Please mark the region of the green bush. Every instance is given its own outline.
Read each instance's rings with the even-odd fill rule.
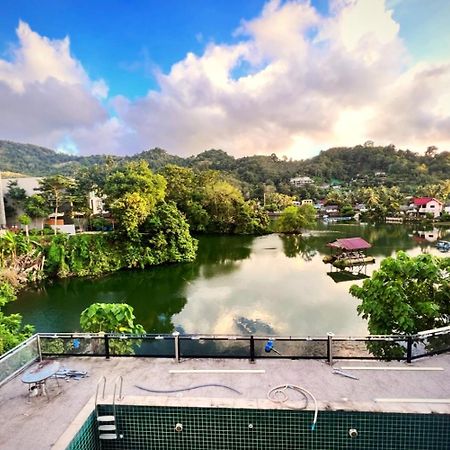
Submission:
[[[31,336],[35,329],[30,325],[22,325],[22,318],[20,314],[5,315],[0,309],[0,355],[13,348],[21,342]],[[4,306],[8,302],[16,300],[15,289],[8,283],[3,280],[0,284],[0,308]]]

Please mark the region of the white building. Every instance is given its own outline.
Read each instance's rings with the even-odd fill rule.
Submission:
[[[432,214],[434,219],[440,216],[443,210],[443,203],[436,199],[431,197],[420,197],[418,198],[414,198],[413,203],[409,206],[415,209],[417,213],[422,214]]]
[[[290,184],[294,185],[296,187],[301,187],[305,185],[311,184],[315,183],[314,182],[310,177],[306,176],[302,177],[298,177],[292,178],[290,180]]]
[[[3,191],[3,195],[5,198],[6,205],[12,206],[17,210],[13,217],[8,217],[7,224],[9,226],[14,226],[18,225],[17,220],[18,217],[25,212],[21,209],[16,206],[18,205],[11,204],[11,200],[8,198],[9,182],[17,182],[17,187],[24,189],[26,196],[28,197],[39,193],[39,181],[43,179],[42,177],[21,177],[17,178],[1,178],[1,188],[0,192]],[[100,198],[92,192],[90,192],[87,200],[90,208],[94,215],[105,213],[103,199]],[[42,219],[33,219],[30,228],[41,228],[42,224]],[[62,219],[65,213],[61,212],[58,215],[58,219]],[[54,212],[48,216],[49,219],[54,218]]]
[[[89,207],[94,215],[102,214],[107,212],[104,207],[104,198],[102,198],[98,197],[95,193],[91,191],[89,194],[88,199],[89,203]]]

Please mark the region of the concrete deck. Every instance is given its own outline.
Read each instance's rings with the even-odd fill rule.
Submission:
[[[71,369],[87,370],[90,377],[80,380],[60,381],[59,389],[54,380],[48,380],[49,402],[45,396],[28,399],[27,388],[20,380],[20,375],[0,388],[0,449],[5,450],[45,450],[53,448],[55,443],[95,394],[97,381],[104,375],[108,378],[107,393],[111,395],[115,378],[121,374],[124,378],[124,399],[120,403],[136,403],[138,397],[148,404],[227,407],[282,408],[287,407],[267,401],[268,389],[281,384],[296,384],[312,392],[318,400],[320,410],[384,411],[450,414],[450,354],[417,360],[412,364],[393,362],[387,363],[371,361],[348,361],[335,363],[334,368],[347,366],[388,367],[440,367],[441,371],[344,370],[360,379],[355,380],[332,374],[332,368],[322,361],[308,360],[258,360],[254,365],[245,360],[192,359],[178,363],[169,359],[137,358],[60,358],[61,366]],[[223,384],[240,391],[242,396],[222,388],[212,387],[170,394],[151,394],[137,388],[136,385],[159,390],[178,389],[208,383]],[[229,373],[213,374],[209,373],[169,374],[171,369],[240,369],[245,370],[262,369],[266,373]],[[401,402],[385,403],[375,402],[376,398],[411,399],[426,399],[424,403],[411,403]],[[447,403],[434,403],[432,399],[448,399]],[[294,399],[298,406],[304,405],[303,398]]]

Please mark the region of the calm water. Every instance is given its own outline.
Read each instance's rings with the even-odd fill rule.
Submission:
[[[370,252],[376,259],[376,264],[367,267],[367,275],[377,268],[382,258],[402,249],[413,255],[426,251],[438,255],[433,242],[426,241],[412,229],[399,225],[385,226],[332,225],[322,226],[305,237],[270,235],[262,237],[232,236],[205,236],[200,238],[198,258],[194,263],[152,268],[144,271],[125,271],[94,279],[68,279],[46,284],[37,289],[23,291],[18,300],[7,308],[7,313],[20,312],[25,322],[35,324],[37,331],[79,331],[79,318],[81,311],[93,302],[127,302],[133,306],[138,320],[148,332],[171,332],[175,329],[188,333],[218,333],[304,335],[324,335],[328,330],[340,334],[366,334],[366,323],[355,314],[358,301],[347,292],[354,281],[336,282],[329,276],[330,266],[322,263],[322,257],[329,252],[325,244],[339,237],[362,236],[374,245]],[[449,230],[426,231],[426,239],[449,239]]]

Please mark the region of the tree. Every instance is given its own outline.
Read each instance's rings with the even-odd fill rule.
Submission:
[[[0,355],[13,348],[24,340],[31,336],[35,329],[30,325],[22,326],[22,318],[20,314],[16,314],[6,315],[0,310]],[[0,281],[0,308],[1,308],[6,304],[12,301],[16,300],[15,290],[10,284],[4,281]]]
[[[39,186],[40,195],[45,199],[48,206],[53,207],[54,213],[54,233],[57,234],[57,218],[59,209],[63,203],[69,200],[69,196],[68,192],[69,188],[73,186],[74,182],[73,180],[67,177],[59,175],[53,175],[55,176],[46,177],[39,181],[40,188]]]
[[[267,213],[256,200],[249,200],[242,204],[237,216],[235,232],[239,234],[263,234],[269,231],[270,220]]]
[[[20,205],[20,204],[24,202],[27,196],[26,193],[25,189],[22,188],[18,186],[18,181],[16,180],[10,180],[8,183],[8,195],[15,203]]]
[[[306,204],[299,207],[294,206],[290,206],[285,209],[277,221],[277,228],[279,232],[286,233],[301,233],[304,228],[313,225],[315,221],[316,216],[316,212],[313,206],[308,204]]]
[[[140,335],[145,334],[145,330],[141,324],[135,324],[134,308],[125,303],[93,303],[80,314],[80,324],[83,331],[88,332],[97,333],[101,332]],[[131,341],[113,340],[110,344],[110,350],[119,355],[134,353],[133,347],[140,341]]]
[[[193,197],[194,192],[197,186],[195,178],[196,178],[194,171],[192,169],[173,165],[167,165],[161,172],[167,182],[166,191],[166,200],[175,202],[180,210],[185,211],[186,207]]]
[[[51,210],[48,205],[44,197],[38,194],[34,194],[26,199],[24,207],[25,213],[30,217],[34,219],[41,219],[41,229],[43,229],[44,219],[47,218]]]
[[[158,202],[163,200],[165,195],[166,181],[161,175],[155,175],[150,169],[147,162],[142,161],[138,162],[131,162],[122,167],[115,170],[108,176],[103,190],[107,198],[106,200],[107,206],[117,220],[119,227],[130,237],[135,236],[139,227],[146,219],[155,207]]]
[[[392,334],[412,334],[425,330],[447,325],[450,317],[450,258],[440,258],[427,254],[423,254],[413,257],[399,251],[396,257],[389,257],[383,260],[379,270],[375,271],[370,279],[365,280],[361,286],[353,285],[350,289],[351,294],[361,300],[361,304],[357,308],[358,314],[368,321],[368,328],[370,333],[379,335]],[[389,346],[375,346],[375,351],[379,354],[398,356],[399,349],[397,345]]]
[[[349,203],[349,201],[345,193],[340,190],[339,190],[334,189],[329,192],[328,193],[325,199],[325,203],[328,205],[336,205],[339,207],[347,203]]]
[[[341,207],[340,212],[341,216],[348,217],[353,217],[355,214],[355,212],[351,204],[345,204]]]
[[[438,151],[438,148],[435,146],[429,146],[426,151],[425,154],[426,157],[431,159],[435,157]]]
[[[195,259],[197,247],[197,241],[191,237],[189,230],[189,226],[183,214],[177,208],[174,202],[160,202],[153,212],[146,220],[142,226],[142,231],[150,235],[148,245],[153,250],[160,255],[161,262],[189,262]]]
[[[265,208],[270,211],[280,211],[292,205],[295,197],[275,192],[271,193],[265,193]]]
[[[19,223],[24,226],[25,226],[25,233],[28,238],[29,236],[29,226],[31,223],[31,219],[28,215],[24,214],[23,214],[18,217],[18,219]]]
[[[397,187],[388,188],[384,186],[377,187],[359,188],[355,195],[358,200],[363,202],[368,210],[367,216],[368,216],[370,220],[383,221],[388,214],[395,214],[399,211],[400,205],[403,200],[403,196]]]
[[[244,202],[243,196],[239,190],[226,181],[218,181],[214,182],[209,182],[205,187],[203,191],[203,196],[201,203],[210,216],[210,225],[214,228],[209,231],[217,231],[225,233],[232,233],[236,225],[236,221],[241,207]]]
[[[17,180],[10,180],[8,183],[8,190],[7,194],[11,201],[12,199],[12,204],[8,204],[8,214],[15,215],[18,208],[20,210],[25,201],[27,197],[25,189],[19,187]]]

